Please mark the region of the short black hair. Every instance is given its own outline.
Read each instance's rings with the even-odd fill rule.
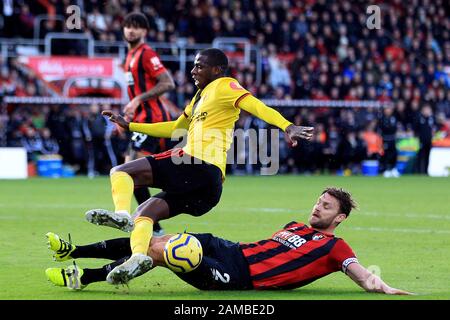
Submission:
[[[322,193],[322,195],[326,193],[327,193],[337,199],[339,203],[340,208],[340,212],[344,214],[348,217],[352,209],[357,208],[357,203],[352,199],[352,195],[347,191],[341,188],[331,187],[327,187]]]
[[[137,12],[132,12],[128,14],[127,14],[124,19],[122,25],[122,27],[129,27],[142,28],[148,30],[150,29],[148,20],[144,14]]]
[[[216,66],[221,68],[222,72],[225,72],[228,68],[228,59],[224,52],[222,50],[215,48],[210,48],[200,51],[199,54],[202,55],[207,56],[208,60],[208,64],[211,66]]]

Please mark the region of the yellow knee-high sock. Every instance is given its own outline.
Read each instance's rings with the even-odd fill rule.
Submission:
[[[152,236],[153,232],[153,226],[154,222],[151,218],[142,216],[140,216],[134,220],[134,229],[131,234],[130,243],[131,249],[133,254],[137,253],[141,253],[147,255],[147,253]]]
[[[125,172],[121,171],[115,171],[110,177],[112,189],[112,196],[115,207],[115,211],[125,211],[130,213],[131,209],[131,204],[134,188],[134,184],[133,180],[130,175]]]

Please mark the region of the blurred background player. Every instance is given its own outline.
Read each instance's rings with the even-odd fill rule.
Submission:
[[[145,43],[145,39],[150,27],[147,19],[144,14],[134,12],[129,14],[124,18],[123,27],[123,34],[129,48],[124,67],[130,101],[124,108],[123,111],[126,117],[134,122],[145,123],[153,123],[172,120],[171,116],[168,110],[159,97],[169,91],[174,89],[175,85],[173,79],[151,47]],[[127,162],[146,156],[159,153],[169,149],[170,145],[170,139],[154,138],[142,133],[133,133],[127,154],[124,161]],[[139,205],[150,198],[149,188],[137,186],[134,190],[134,195]],[[155,223],[153,232],[156,236],[165,234],[159,223]]]
[[[335,228],[347,218],[356,204],[348,192],[340,188],[330,187],[324,190],[312,208],[308,225],[294,221],[287,224],[283,229],[276,232],[270,238],[250,243],[236,243],[216,237],[211,234],[193,234],[201,243],[205,255],[197,268],[187,273],[176,273],[182,280],[199,289],[208,290],[292,289],[304,286],[333,272],[342,271],[365,291],[401,295],[410,293],[389,286],[379,277],[362,266],[350,246],[342,239],[334,235]],[[57,286],[66,286],[71,289],[82,289],[88,284],[99,281],[105,281],[110,270],[130,256],[129,238],[120,238],[82,246],[76,246],[61,239],[53,233],[48,233],[49,248],[55,252],[54,256],[55,260],[62,261],[78,258],[104,258],[118,260],[99,269],[81,269],[75,265],[68,268],[50,268],[46,270],[47,278]],[[172,235],[167,235],[153,240],[147,254],[152,257],[155,266],[167,267],[163,256],[166,243]]]

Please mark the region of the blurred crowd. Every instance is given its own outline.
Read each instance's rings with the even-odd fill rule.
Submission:
[[[370,108],[284,108],[279,110],[296,124],[316,126],[315,140],[294,149],[287,147],[282,155],[282,170],[289,172],[359,172],[363,159],[376,159],[380,161],[382,171],[388,171],[395,175],[395,164],[399,149],[399,139],[415,139],[417,156],[413,171],[425,173],[432,143],[445,145],[449,136],[450,102],[450,7],[446,0],[378,1],[279,0],[275,1],[187,0],[146,1],[134,0],[88,1],[48,0],[46,8],[40,1],[17,1],[3,1],[0,37],[34,37],[34,20],[40,14],[50,13],[66,16],[65,8],[72,4],[78,5],[83,13],[80,32],[90,34],[94,39],[102,41],[122,41],[121,22],[126,12],[141,11],[149,18],[151,29],[147,41],[175,43],[183,39],[189,43],[210,43],[216,37],[245,37],[261,48],[263,72],[262,83],[255,83],[255,64],[244,65],[232,60],[230,73],[259,98],[328,100],[367,100],[391,102],[392,106],[382,110]],[[34,76],[22,72],[19,65],[12,60],[1,60],[1,93],[6,95],[46,95],[45,90]],[[8,137],[12,136],[16,128],[11,123],[16,118],[20,117],[32,123],[34,113],[49,115],[58,111],[67,119],[90,119],[90,107],[78,107],[52,108],[39,106],[31,108],[8,108]],[[167,97],[182,109],[195,90],[188,74],[181,74],[176,65],[168,64],[178,88]],[[378,5],[381,10],[381,29],[367,28],[367,5]],[[43,38],[47,32],[65,31],[65,25],[57,21],[47,21],[41,25],[39,37]],[[244,128],[263,128],[264,124],[244,114],[237,126]],[[46,126],[62,149],[61,135],[56,137],[50,120]],[[75,46],[67,54],[76,54],[81,49]],[[65,159],[73,162],[77,156],[65,155]],[[119,156],[121,147],[114,145],[119,139],[112,144]],[[251,171],[253,169],[234,167],[233,170]]]
[[[6,138],[8,147],[25,147],[30,162],[37,162],[39,156],[57,154],[61,155],[65,164],[71,165],[75,172],[93,176],[101,174],[108,174],[111,167],[123,162],[129,138],[125,132],[119,130],[101,114],[101,110],[113,110],[119,113],[119,108],[107,105],[99,106],[100,105],[82,106],[42,105],[38,106],[23,106],[12,111],[6,124]]]
[[[389,176],[398,176],[398,157],[401,150],[414,153],[413,162],[408,169],[400,173],[427,173],[429,154],[433,144],[443,141],[447,141],[445,146],[450,147],[450,125],[445,117],[435,118],[430,104],[426,104],[412,116],[413,122],[404,129],[398,121],[393,107],[371,110],[364,108],[338,108],[330,110],[324,109],[322,113],[312,112],[310,108],[284,108],[280,111],[295,124],[315,126],[315,134],[313,140],[309,142],[302,141],[296,149],[291,147],[282,133],[277,141],[280,151],[278,164],[281,173],[294,173],[311,174],[326,173],[347,175],[363,173],[362,163],[366,160],[378,160],[379,170]],[[40,155],[57,154],[62,155],[64,163],[71,165],[77,173],[91,176],[107,174],[112,167],[123,162],[130,135],[118,129],[101,114],[102,110],[120,111],[120,106],[100,105],[83,106],[39,105],[16,108],[6,116],[0,117],[0,128],[4,128],[5,146],[26,148],[30,162],[36,162]],[[261,167],[261,159],[251,160],[250,144],[247,139],[245,149],[234,149],[232,164],[227,167],[230,174],[258,174]],[[260,144],[258,148],[262,148],[262,144],[269,145],[263,150],[271,150],[272,136],[264,136],[263,129],[272,129],[268,124],[243,112],[236,125],[236,129],[253,130]]]

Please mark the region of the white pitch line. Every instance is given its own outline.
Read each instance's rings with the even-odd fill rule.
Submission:
[[[76,204],[72,203],[56,204],[46,204],[32,203],[14,204],[0,203],[0,207],[3,208],[38,208],[58,209],[71,208],[93,208],[92,204],[82,204],[78,203]]]
[[[442,214],[443,215],[437,214],[432,214],[408,213],[403,214],[395,213],[391,213],[387,212],[383,213],[377,212],[358,212],[357,214],[367,215],[374,216],[398,217],[402,218],[419,219],[439,219],[450,220],[450,214],[446,215]]]
[[[0,208],[22,208],[29,209],[27,208],[54,209],[88,209],[96,206],[91,204],[69,203],[50,204],[52,203],[42,204],[30,203],[16,204],[0,203]],[[450,220],[450,214],[408,213],[403,214],[387,212],[382,212],[361,211],[355,214],[359,215],[389,217],[416,219],[427,219]],[[238,210],[245,212],[251,212],[274,213],[290,213],[295,214],[297,213],[301,214],[308,213],[310,209],[299,209],[263,207],[259,208],[251,207],[249,208],[243,207]],[[223,206],[216,209],[221,211],[223,210],[236,209],[235,207]]]
[[[418,233],[422,234],[426,233],[435,234],[433,233],[442,234],[450,234],[450,230],[428,229],[403,228],[392,228],[370,227],[358,227],[348,226],[344,227],[343,225],[342,229],[347,229],[360,231],[379,232],[388,232],[409,233]]]
[[[278,212],[276,213],[282,212],[293,213],[298,212],[298,209],[279,208],[240,208],[245,211],[256,212]]]

